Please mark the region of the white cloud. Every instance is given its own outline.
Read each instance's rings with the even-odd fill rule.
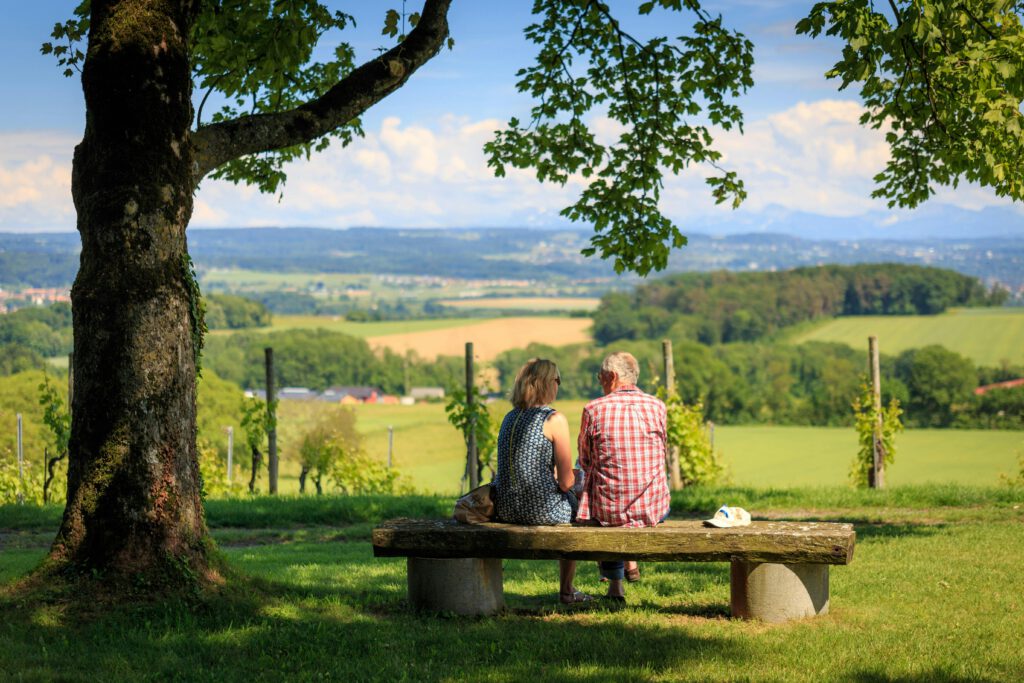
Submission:
[[[75,225],[75,213],[71,197],[71,158],[78,139],[65,133],[41,131],[0,133],[0,231],[20,231],[71,230]]]
[[[193,227],[303,226],[340,227],[361,226],[427,227],[565,225],[558,212],[573,201],[585,181],[576,176],[564,187],[539,184],[531,171],[508,169],[507,178],[494,178],[481,147],[503,123],[495,119],[474,120],[449,114],[432,123],[410,122],[391,117],[346,148],[338,145],[288,167],[289,180],[282,199],[222,181],[206,180],[196,198]],[[740,211],[749,219],[768,221],[790,211],[836,217],[890,215],[882,201],[870,199],[874,175],[883,168],[889,153],[881,133],[859,126],[860,106],[850,101],[825,100],[804,103],[747,123],[746,134],[719,131],[715,146],[723,152],[722,166],[740,173],[750,194]],[[78,138],[65,134],[29,132],[0,134],[0,231],[73,230],[75,217],[70,195],[71,154]],[[711,169],[695,167],[667,180],[662,209],[680,224],[698,216],[719,216],[729,209],[714,206],[703,180]],[[928,203],[974,210],[1011,204],[976,186],[962,186],[956,190],[944,188]],[[617,123],[595,118],[594,127],[604,139],[619,134]]]
[[[884,200],[871,199],[870,195],[875,186],[873,177],[885,167],[890,155],[883,132],[859,125],[859,118],[864,110],[858,103],[838,100],[823,100],[809,103],[801,102],[785,110],[747,124],[745,133],[718,131],[715,146],[724,154],[720,166],[737,172],[744,181],[749,196],[740,210],[758,215],[771,207],[831,217],[849,217],[888,211]],[[692,169],[680,177],[667,182],[669,211],[678,219],[710,213],[713,205],[708,192],[701,188],[703,177],[711,171],[705,168],[696,172]],[[962,186],[958,189],[942,188],[931,201],[976,211],[991,206],[1008,206],[1010,202],[996,197],[991,191],[977,186]]]
[[[492,119],[474,121],[449,114],[431,125],[405,124],[395,116],[385,119],[378,130],[369,132],[346,148],[335,145],[310,160],[290,164],[282,199],[252,193],[241,199],[238,188],[220,181],[205,181],[199,194],[193,225],[205,227],[272,225],[299,225],[333,227],[368,226],[429,227],[470,226],[565,225],[557,213],[572,200],[570,189],[538,184],[531,172],[509,169],[507,178],[494,178],[481,148],[502,123]]]

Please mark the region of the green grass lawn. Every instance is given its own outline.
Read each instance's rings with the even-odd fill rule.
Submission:
[[[732,481],[739,485],[778,486],[824,486],[845,484],[849,467],[856,451],[856,435],[852,428],[754,426],[718,426],[715,435],[716,445],[731,468]],[[365,435],[368,452],[386,460],[388,424],[395,426],[393,464],[421,491],[444,493],[457,493],[464,468],[465,449],[460,434],[447,423],[442,404],[421,404],[414,406],[386,406],[366,405],[357,407],[357,428]],[[1016,473],[1018,455],[1024,452],[1024,432],[1001,431],[910,429],[897,437],[896,463],[887,473],[887,482],[895,485],[934,482],[954,482],[977,485],[996,485],[1001,473]],[[577,434],[583,401],[560,401],[555,404],[569,419],[571,434]],[[492,403],[492,413],[498,421],[509,407],[506,402]]]
[[[508,612],[492,619],[413,614],[405,604],[405,562],[400,559],[373,559],[368,539],[372,524],[383,516],[430,514],[430,499],[386,500],[323,498],[213,502],[208,513],[217,540],[230,565],[244,577],[233,579],[220,593],[192,603],[118,604],[73,607],[19,602],[9,588],[0,587],[0,671],[7,680],[141,680],[254,681],[261,680],[586,681],[813,681],[902,682],[1019,680],[1024,667],[1019,635],[1024,632],[1024,582],[1018,570],[1024,551],[1024,490],[903,487],[884,492],[833,490],[697,490],[674,496],[675,517],[698,517],[712,500],[739,500],[758,517],[814,518],[853,521],[858,535],[854,562],[831,570],[831,610],[828,616],[777,625],[729,619],[729,567],[723,563],[645,563],[642,582],[628,586],[629,605],[622,611],[562,608],[556,604],[557,574],[554,561],[506,561],[504,573]],[[27,572],[44,554],[60,512],[49,508],[34,515],[0,506],[0,584]],[[582,562],[577,584],[593,594],[601,591],[593,566]],[[270,516],[281,521],[275,529],[265,527]],[[434,507],[446,509],[451,500],[436,500]]]
[[[1024,364],[1024,308],[996,308],[992,309],[955,309],[943,314],[932,316],[854,316],[835,319],[800,333],[792,338],[793,343],[812,341],[829,341],[845,343],[857,349],[867,349],[867,336],[878,335],[881,353],[894,355],[910,348],[916,348],[932,344],[939,344],[971,359],[977,364],[985,366],[998,366],[1004,359],[1016,364]]]

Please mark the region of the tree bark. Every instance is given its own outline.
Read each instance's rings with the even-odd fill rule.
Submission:
[[[415,70],[438,52],[448,34],[446,15],[451,0],[426,0],[421,22],[400,45],[351,73],[323,96],[292,111],[219,123],[192,134],[190,39],[200,0],[91,0],[87,51],[81,76],[86,105],[86,131],[74,154],[72,186],[82,244],[80,268],[72,290],[74,338],[72,425],[69,453],[67,507],[47,567],[80,570],[86,575],[165,578],[164,585],[184,585],[212,577],[196,450],[195,379],[204,328],[198,289],[188,255],[185,231],[193,210],[192,195],[204,174],[238,157],[313,140],[344,124],[402,85]],[[254,486],[261,454],[254,449],[250,491]]]
[[[50,557],[55,562],[110,575],[171,574],[204,577],[207,570],[207,533],[201,501],[195,438],[196,355],[202,339],[198,295],[187,254],[185,230],[192,212],[191,75],[188,40],[198,4],[185,0],[93,0],[87,53],[82,78],[87,113],[85,133],[74,154],[72,188],[82,245],[80,268],[72,289],[75,387],[69,461],[67,506]]]
[[[258,477],[258,473],[261,463],[262,457],[261,453],[257,448],[253,447],[251,450],[251,475],[248,487],[250,493],[255,493],[255,484]]]

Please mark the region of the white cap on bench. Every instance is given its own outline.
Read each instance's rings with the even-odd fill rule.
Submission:
[[[704,524],[720,528],[727,528],[745,526],[749,525],[751,521],[750,515],[745,509],[737,507],[729,507],[723,504],[712,518],[704,521]]]

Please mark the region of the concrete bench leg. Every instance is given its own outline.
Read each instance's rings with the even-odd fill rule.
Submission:
[[[733,616],[746,619],[758,619],[768,622],[782,622],[792,619],[827,614],[829,609],[829,569],[827,564],[782,564],[733,561],[731,565],[731,611]]]
[[[408,593],[410,605],[417,610],[447,612],[463,615],[492,615],[504,609],[502,561],[498,559],[465,558],[461,559],[433,559],[409,557],[407,561]]]

